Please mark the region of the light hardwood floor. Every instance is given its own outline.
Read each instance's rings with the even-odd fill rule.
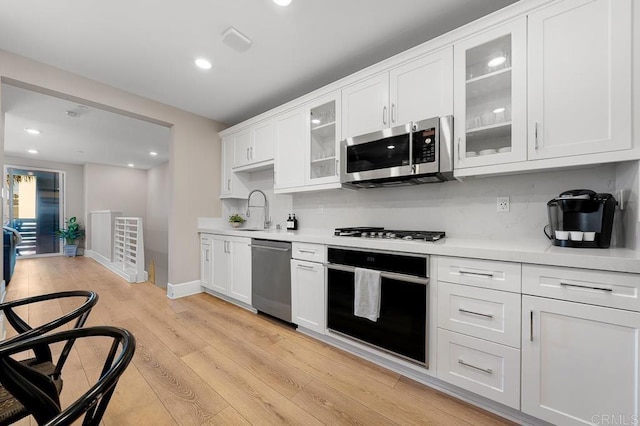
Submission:
[[[130,329],[138,341],[134,359],[121,379],[104,418],[104,425],[300,424],[423,425],[503,425],[512,423],[342,351],[309,338],[289,328],[203,293],[174,301],[167,299],[165,291],[149,283],[130,285],[88,258],[51,258],[19,260],[8,291],[9,300],[45,293],[75,289],[89,289],[99,293],[99,301],[89,317],[88,325],[113,325]],[[83,392],[99,373],[99,348],[78,341],[66,366],[63,404]],[[56,301],[51,306],[26,311],[30,321],[46,321],[71,307]],[[34,420],[24,419],[20,425],[35,424]]]

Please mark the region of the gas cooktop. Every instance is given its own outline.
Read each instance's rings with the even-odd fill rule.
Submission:
[[[347,228],[336,228],[334,234],[336,236],[343,236],[369,238],[390,239],[396,239],[420,241],[434,242],[445,238],[445,231],[420,231],[398,230],[386,230],[382,227],[349,227]]]

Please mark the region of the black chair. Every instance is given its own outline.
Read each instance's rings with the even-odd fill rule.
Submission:
[[[119,379],[129,364],[135,351],[135,338],[128,330],[114,327],[101,326],[76,329],[40,336],[18,341],[0,348],[0,395],[4,397],[0,407],[0,425],[7,425],[32,414],[39,425],[69,425],[84,414],[83,425],[99,425]],[[60,407],[60,394],[54,379],[16,360],[12,356],[44,345],[48,346],[62,342],[71,342],[81,339],[97,337],[107,338],[111,343],[99,379],[82,396],[65,408]]]
[[[98,296],[95,292],[78,290],[52,293],[11,301],[0,304],[0,312],[4,313],[8,322],[18,334],[0,343],[0,349],[15,342],[45,334],[75,320],[74,329],[83,327],[91,310],[98,300]],[[33,327],[30,325],[15,312],[15,308],[19,307],[62,298],[84,298],[83,304],[50,322]],[[34,348],[34,357],[26,359],[21,362],[57,380],[67,358],[73,346],[73,341],[69,341],[63,349],[55,364],[50,349],[46,344]],[[63,385],[60,380],[59,386]]]

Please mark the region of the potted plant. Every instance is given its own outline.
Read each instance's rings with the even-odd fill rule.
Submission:
[[[64,251],[64,255],[70,257],[75,257],[77,253],[78,246],[77,241],[85,235],[85,231],[81,229],[76,217],[72,217],[65,220],[66,227],[61,229],[56,230],[56,235],[60,238],[65,240]]]
[[[246,221],[243,217],[238,214],[234,214],[229,217],[229,222],[234,228],[238,228]]]

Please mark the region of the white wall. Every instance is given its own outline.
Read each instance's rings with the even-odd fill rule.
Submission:
[[[145,260],[148,272],[150,262],[154,261],[156,274],[155,281],[156,285],[165,287],[167,283],[168,251],[168,226],[169,206],[170,202],[169,193],[170,178],[169,173],[169,164],[165,163],[147,171],[147,192],[146,217],[144,233],[145,247]]]
[[[591,189],[597,192],[616,193],[616,166],[611,164],[575,170],[470,179],[460,182],[455,181],[406,187],[351,190],[336,190],[293,195],[293,207],[302,229],[330,230],[336,227],[353,226],[382,226],[391,229],[444,230],[451,237],[492,239],[496,240],[529,239],[544,240],[543,227],[548,223],[546,202],[563,191],[573,189]],[[496,213],[496,200],[498,196],[510,196],[510,213]],[[630,186],[634,184],[619,179],[618,184]],[[621,216],[621,212],[617,210],[616,215]],[[633,236],[637,230],[632,229]]]
[[[84,193],[84,169],[82,165],[64,163],[41,160],[34,158],[25,158],[10,156],[5,156],[4,161],[5,165],[38,168],[44,170],[56,170],[65,172],[65,193],[64,193],[66,208],[62,215],[66,218],[75,216],[85,224],[86,223]]]
[[[169,238],[171,242],[169,249],[169,281],[174,284],[199,280],[199,237],[197,231],[197,217],[220,217],[221,205],[218,189],[220,185],[220,139],[217,133],[226,127],[224,124],[114,88],[15,54],[0,50],[0,80],[5,83],[19,86],[68,99],[91,106],[110,110],[171,127],[171,156],[169,168],[170,179]],[[0,153],[4,145],[4,115],[0,112]],[[0,106],[2,93],[0,89]],[[1,153],[0,161],[4,161]]]

